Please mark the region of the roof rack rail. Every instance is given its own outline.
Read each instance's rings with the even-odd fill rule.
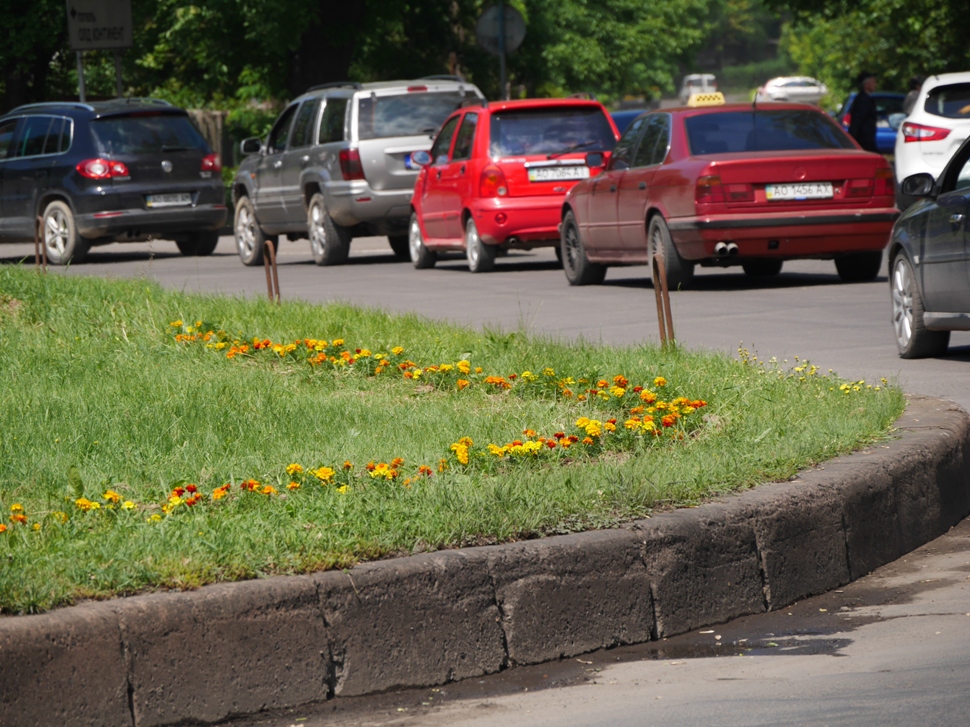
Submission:
[[[55,101],[53,102],[38,102],[26,104],[17,107],[10,111],[17,111],[35,109],[42,109],[54,107],[62,107],[67,106],[89,111],[94,109],[89,104],[76,101]]]
[[[338,88],[345,87],[352,88],[356,90],[361,90],[363,87],[359,82],[343,81],[332,82],[316,85],[308,88],[306,92],[308,92],[330,88]]]
[[[423,76],[415,80],[436,80],[460,82],[465,82],[464,78],[458,75],[438,74],[429,75]]]

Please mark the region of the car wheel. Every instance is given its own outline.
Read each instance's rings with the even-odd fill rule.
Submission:
[[[335,223],[327,212],[323,195],[317,192],[312,196],[308,206],[307,217],[308,232],[312,256],[317,265],[327,266],[345,263],[349,255],[351,236],[348,229]]]
[[[587,257],[573,212],[567,212],[563,219],[560,246],[560,254],[565,275],[569,284],[576,286],[602,283],[607,271],[607,266],[590,262]]]
[[[749,277],[768,277],[778,275],[783,267],[783,260],[751,260],[742,263],[742,269]]]
[[[50,263],[59,265],[76,264],[83,263],[90,248],[90,241],[80,236],[77,230],[72,210],[65,202],[56,200],[49,203],[42,214],[42,234],[47,258]]]
[[[891,290],[894,328],[899,355],[908,359],[942,355],[947,351],[950,337],[950,331],[932,331],[925,328],[923,317],[924,309],[921,296],[911,264],[904,254],[900,253],[895,260],[892,267]]]
[[[844,282],[866,282],[874,280],[878,275],[882,262],[882,251],[869,251],[847,255],[835,259],[835,263],[838,274]]]
[[[562,266],[562,252],[561,243],[555,246],[554,249],[555,255],[559,266]]]
[[[494,267],[496,254],[496,248],[482,242],[473,219],[470,216],[466,223],[465,236],[466,253],[469,269],[472,273],[490,272]]]
[[[409,235],[405,235],[401,236],[388,236],[389,244],[395,255],[400,260],[405,261],[410,259]]]
[[[412,213],[409,225],[409,234],[408,238],[410,259],[416,269],[428,269],[435,266],[437,259],[437,253],[430,250],[424,245],[423,238],[416,213]]]
[[[263,260],[265,243],[267,239],[274,239],[264,233],[256,218],[254,208],[249,198],[244,196],[235,203],[234,234],[238,255],[245,266],[256,266],[262,264]]]
[[[677,251],[672,239],[668,228],[662,216],[656,214],[650,221],[648,229],[648,251],[651,258],[658,251],[662,254],[664,262],[668,289],[672,291],[688,288],[693,280],[695,268],[695,264],[682,258]]]
[[[213,253],[218,243],[219,237],[218,231],[197,231],[186,236],[178,238],[176,244],[180,252],[185,256],[208,256]]]

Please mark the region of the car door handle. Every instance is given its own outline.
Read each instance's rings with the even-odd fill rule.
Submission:
[[[277,169],[281,168],[283,163],[282,160],[277,160],[273,162],[273,168]]]
[[[950,222],[952,229],[958,229],[963,222],[965,218],[965,214],[952,214],[950,217]]]
[[[441,170],[437,170],[436,173],[436,179],[440,180],[441,176]]]
[[[640,182],[638,186],[638,189],[640,190],[644,190],[648,187],[647,186],[646,182]]]
[[[460,174],[464,174],[466,170],[466,166],[464,165],[463,164],[460,168]]]

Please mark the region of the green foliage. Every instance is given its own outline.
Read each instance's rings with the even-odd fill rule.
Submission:
[[[769,79],[780,76],[790,75],[794,68],[792,61],[785,57],[741,65],[722,68],[718,73],[718,81],[721,89],[752,89],[762,85]]]

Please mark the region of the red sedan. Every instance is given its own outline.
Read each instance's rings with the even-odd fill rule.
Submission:
[[[484,272],[493,269],[497,251],[512,248],[528,249],[541,246],[559,246],[559,225],[563,199],[567,191],[580,180],[599,175],[619,135],[611,118],[600,102],[577,99],[543,99],[496,102],[458,109],[442,126],[430,152],[415,152],[411,162],[422,167],[414,188],[409,236],[410,255],[415,268],[432,268],[440,251],[465,251],[471,272]]]
[[[669,289],[687,288],[697,266],[741,266],[749,276],[778,275],[784,260],[803,258],[834,259],[838,274],[845,281],[866,281],[877,277],[884,248],[899,212],[894,205],[894,173],[882,156],[864,151],[828,116],[811,106],[775,103],[769,106],[731,105],[673,109],[647,113],[637,118],[619,140],[605,172],[572,188],[562,206],[561,254],[567,279],[573,286],[601,282],[609,265],[648,263],[653,250],[662,250]]]

